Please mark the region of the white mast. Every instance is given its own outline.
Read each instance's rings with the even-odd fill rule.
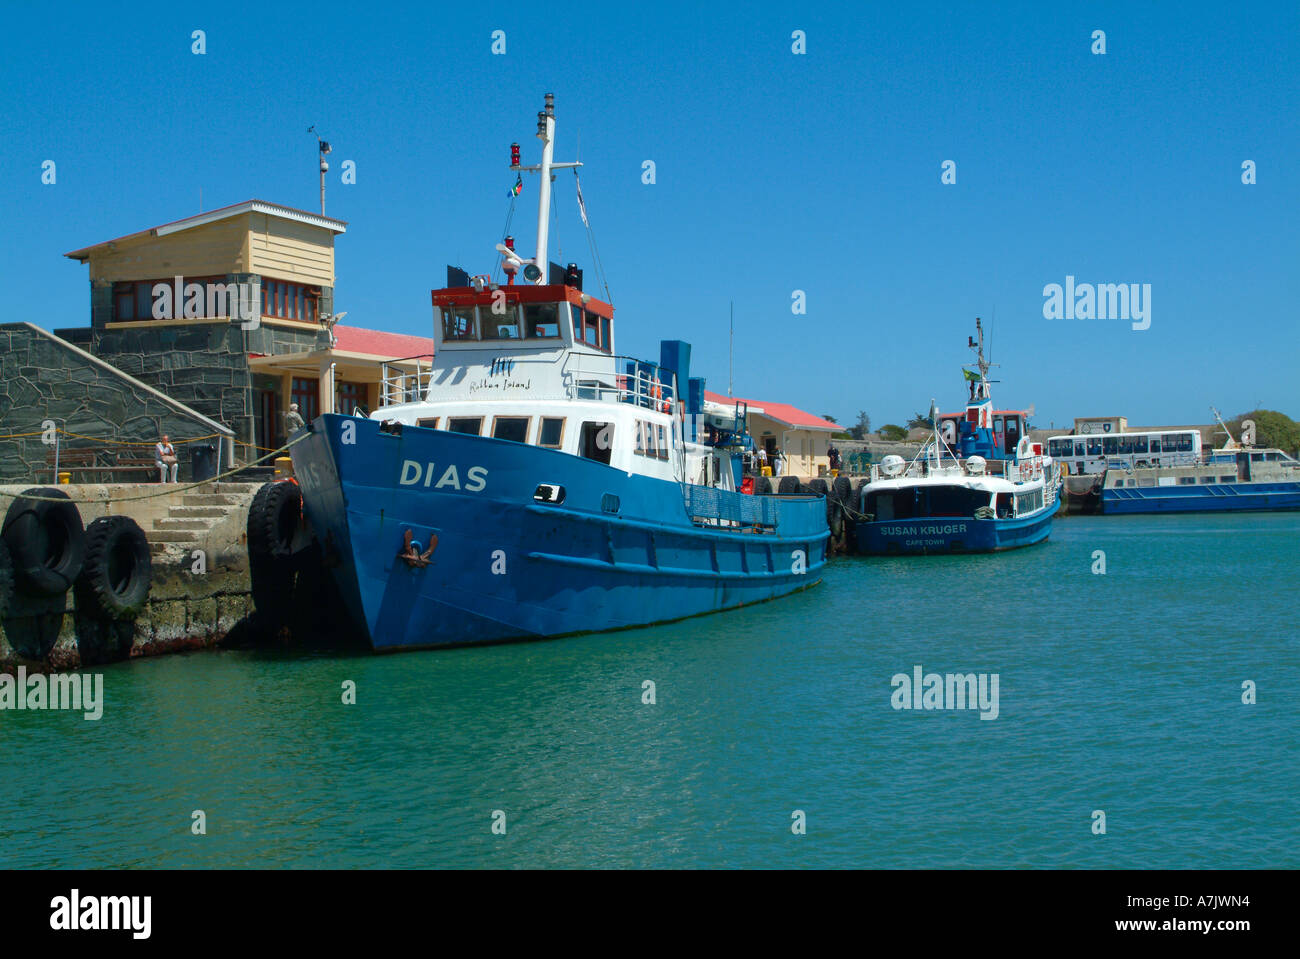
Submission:
[[[524,279],[537,285],[546,285],[549,279],[548,239],[551,193],[553,170],[581,167],[581,162],[553,163],[553,152],[555,132],[554,95],[548,92],[545,96],[545,109],[538,112],[537,136],[542,142],[543,147],[541,164],[533,166],[512,164],[511,170],[541,173],[539,196],[536,254],[531,260],[522,260],[512,251],[499,244],[496,249],[516,264],[531,263],[536,269],[536,273],[526,268],[524,272]]]

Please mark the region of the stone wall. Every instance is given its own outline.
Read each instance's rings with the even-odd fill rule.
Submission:
[[[174,442],[220,432],[220,426],[172,397],[160,395],[142,382],[30,323],[0,324],[0,436],[38,434],[0,441],[0,482],[49,484],[56,480],[46,458],[52,449],[41,437],[44,421],[52,420],[65,431],[108,443],[59,435],[60,450],[98,449],[100,463],[110,463],[108,449],[118,450],[125,441],[153,444],[166,432]],[[157,478],[145,473],[74,476],[74,479],[113,479],[145,481]],[[180,448],[181,478],[189,477],[190,461],[186,451]],[[156,354],[150,357],[150,365],[161,365],[167,360]],[[136,448],[144,455],[152,454],[150,445]]]
[[[207,417],[231,428],[241,442],[253,443],[253,400],[247,355],[251,353],[267,355],[304,352],[328,345],[328,333],[323,330],[302,330],[262,325],[249,332],[224,322],[118,329],[94,329],[90,352]]]

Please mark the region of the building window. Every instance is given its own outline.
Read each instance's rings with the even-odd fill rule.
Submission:
[[[291,385],[291,402],[298,404],[298,412],[303,417],[304,421],[310,423],[319,415],[319,383],[318,379],[300,378],[293,378]]]
[[[170,315],[162,318],[185,319],[185,288],[192,283],[202,286],[202,294],[191,319],[229,317],[238,307],[238,287],[223,276],[182,277],[181,298],[175,303],[175,276],[157,279],[113,283],[113,322],[145,321],[154,319],[154,286],[164,284],[168,290],[167,299],[171,306]],[[217,284],[230,288],[218,299],[214,291],[211,298],[215,312],[209,312],[209,288]]]
[[[296,320],[314,319],[318,317],[320,288],[266,278],[262,278],[262,315],[268,317]]]
[[[358,409],[365,410],[367,391],[367,387],[365,383],[338,381],[335,386],[335,405],[338,412],[350,415],[354,414]]]

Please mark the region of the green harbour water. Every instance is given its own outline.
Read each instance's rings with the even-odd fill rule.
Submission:
[[[104,668],[105,715],[94,723],[74,713],[0,711],[0,864],[7,868],[368,867],[537,868],[541,867],[1300,868],[1300,629],[1298,623],[1300,512],[1262,515],[1062,518],[1045,545],[994,556],[833,560],[817,588],[770,603],[659,627],[517,645],[387,655],[216,651],[137,660]],[[976,710],[896,710],[890,678],[919,665],[927,672],[998,674],[999,716],[983,721]],[[207,835],[191,834],[194,810],[205,813]],[[1105,811],[1106,834],[1093,834],[1093,810]],[[791,832],[793,811],[806,815],[806,835]],[[342,685],[356,683],[356,705],[342,704]],[[505,835],[492,833],[494,809],[505,813]],[[1095,550],[1105,551],[1106,575],[1093,574]],[[1256,683],[1258,702],[1241,702],[1247,680]],[[655,683],[655,704],[642,703],[644,681]]]

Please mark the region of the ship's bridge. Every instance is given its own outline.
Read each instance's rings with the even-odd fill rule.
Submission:
[[[572,349],[614,355],[613,307],[570,285],[550,285],[502,285],[494,287],[454,287],[435,290],[432,295],[435,314],[435,335],[438,353],[489,350],[499,354]]]

